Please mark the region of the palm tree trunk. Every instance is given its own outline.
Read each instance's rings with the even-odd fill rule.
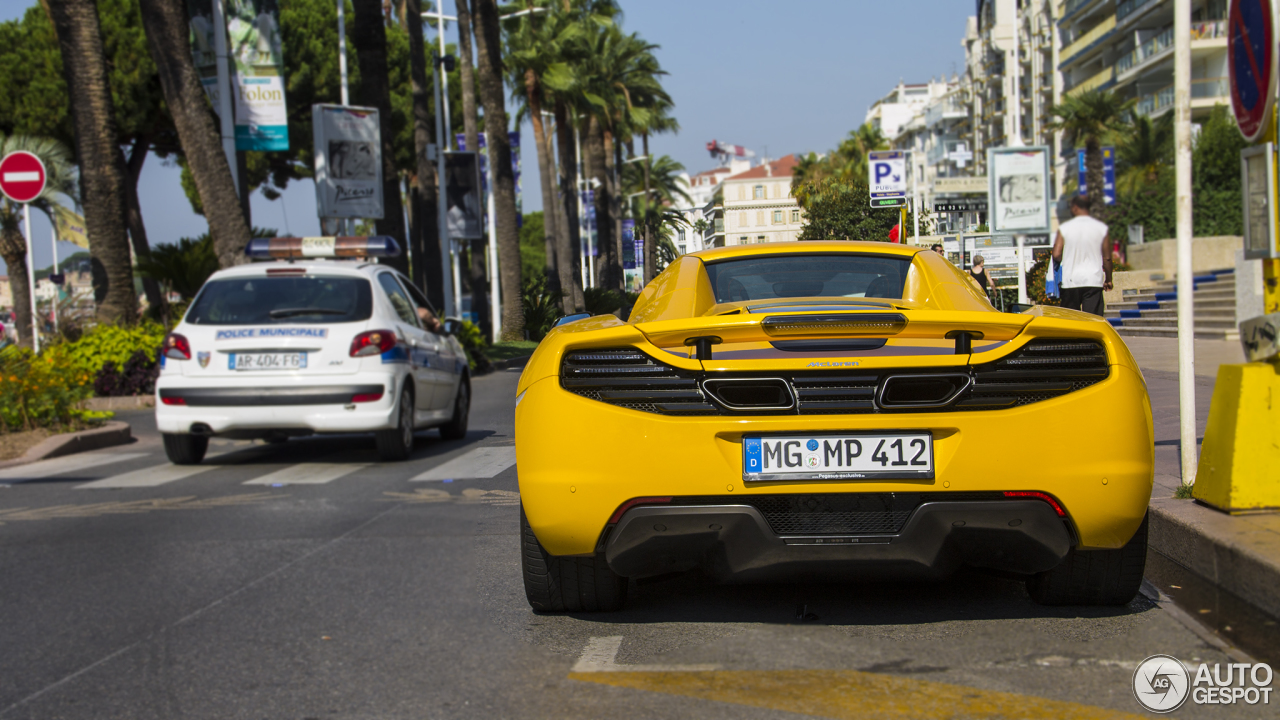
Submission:
[[[476,85],[472,55],[472,35],[470,9],[468,0],[456,0],[456,13],[459,36],[458,49],[464,135],[467,149],[472,152],[478,151],[478,128],[476,94]],[[487,244],[484,238],[471,239],[470,248],[469,275],[471,295],[471,310],[485,337],[492,337],[492,328],[489,297],[487,269],[485,261]]]
[[[537,77],[531,69],[525,72],[525,89],[529,105],[539,169],[544,211],[544,241],[546,254],[545,269],[547,281],[547,292],[553,297],[558,298],[562,309],[565,307],[559,265],[569,259],[558,259],[558,249],[557,238],[560,232],[557,221],[557,214],[552,211],[555,206],[555,193],[553,182],[552,157],[542,116],[541,93]]]
[[[156,66],[164,97],[174,121],[182,148],[198,191],[220,266],[224,268],[244,262],[244,249],[252,236],[232,177],[232,168],[223,150],[220,130],[216,123],[214,114],[210,112],[191,57],[187,8],[184,0],[139,0],[150,53]]]
[[[4,214],[4,227],[0,229],[0,257],[5,262],[9,276],[18,343],[22,347],[32,348],[32,323],[30,287],[28,283],[26,256],[26,240],[17,227],[17,216],[1,208],[0,213]]]
[[[361,82],[356,89],[356,103],[379,109],[384,217],[376,220],[377,234],[390,236],[402,247],[407,247],[403,210],[399,188],[399,174],[395,164],[395,153],[388,73],[386,32],[382,3],[378,0],[353,0],[354,16],[352,42],[356,50]],[[387,264],[406,274],[410,273],[407,253],[397,257],[388,259]]]
[[[565,102],[557,100],[555,107],[557,141],[559,160],[559,192],[561,228],[559,257],[568,260],[560,265],[562,287],[571,289],[572,312],[581,312],[585,307],[580,259],[582,241],[579,230],[577,174],[574,131],[569,119]],[[567,297],[566,304],[571,300]]]
[[[441,239],[439,231],[438,200],[439,185],[434,164],[427,157],[427,147],[431,141],[434,119],[430,105],[430,88],[428,84],[421,14],[421,0],[406,0],[402,14],[409,37],[410,73],[413,103],[414,141],[417,164],[411,195],[412,219],[410,230],[410,252],[414,280],[426,293],[430,301],[440,310],[444,307],[444,272],[451,270],[444,267],[441,255]]]
[[[127,215],[128,229],[135,257],[140,258],[148,257],[150,253],[149,243],[140,209],[140,205],[137,193],[137,186],[145,159],[150,149],[150,137],[141,135],[136,138],[125,164],[128,172],[127,193]],[[157,281],[150,277],[142,277],[142,283],[147,302],[154,312],[153,317],[165,317],[167,301]]]
[[[606,152],[605,158],[608,182],[610,182],[609,201],[610,217],[613,224],[613,238],[617,261],[618,288],[625,290],[625,275],[622,263],[623,254],[622,243],[622,201],[619,177],[619,170],[622,162],[621,145],[617,140],[612,130],[606,127],[603,132],[603,139]]]
[[[47,0],[46,8],[58,37],[75,133],[76,156],[80,164],[81,197],[90,247],[97,316],[100,321],[130,325],[136,321],[137,301],[134,292],[132,265],[126,233],[127,212],[125,168],[117,143],[118,137],[114,106],[108,81],[101,31],[95,3],[91,0]]]
[[[611,138],[607,147],[605,134],[597,118],[591,116],[588,121],[587,142],[583,153],[589,159],[588,177],[595,181],[592,188],[594,199],[595,221],[599,256],[596,261],[598,283],[601,288],[608,290],[622,290],[622,278],[620,256],[614,230],[612,192],[612,169],[613,163]]]
[[[524,336],[524,322],[521,298],[521,272],[510,142],[507,133],[508,121],[505,106],[505,90],[503,85],[500,29],[496,0],[473,0],[472,14],[476,27],[475,34],[480,97],[485,113],[489,162],[494,180],[493,186],[502,301],[502,340],[521,340]]]
[[[1087,193],[1090,200],[1090,213],[1093,217],[1101,219],[1106,207],[1105,198],[1103,159],[1099,139],[1095,136],[1091,136],[1086,139],[1086,177]]]
[[[657,275],[657,257],[656,246],[657,240],[656,233],[651,233],[646,229],[645,234],[644,257],[644,281],[646,285]],[[649,134],[645,131],[642,135],[642,149],[645,159],[643,163],[644,189],[642,208],[643,215],[647,220],[649,205],[652,201],[651,190],[651,159],[649,149]]]

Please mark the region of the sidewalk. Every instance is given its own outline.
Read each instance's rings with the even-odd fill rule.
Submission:
[[[1124,337],[1144,373],[1151,398],[1155,433],[1155,473],[1150,522],[1150,548],[1273,616],[1280,619],[1280,513],[1231,516],[1190,500],[1178,500],[1172,496],[1181,483],[1179,426],[1178,357],[1176,338]],[[1245,362],[1239,342],[1199,339],[1195,341],[1197,439],[1202,440],[1212,398],[1214,381],[1219,365]]]

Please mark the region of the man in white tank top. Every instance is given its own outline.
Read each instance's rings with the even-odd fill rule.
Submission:
[[[1060,226],[1052,253],[1053,259],[1062,266],[1061,306],[1067,308],[1104,316],[1103,290],[1112,289],[1112,262],[1108,248],[1110,244],[1107,225],[1089,215],[1089,200],[1087,196],[1075,196],[1071,202],[1072,219]]]

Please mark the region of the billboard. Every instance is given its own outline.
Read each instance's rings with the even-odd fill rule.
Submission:
[[[382,188],[382,167],[379,114],[376,108],[368,108],[317,104],[312,106],[314,138],[315,179],[318,213],[321,218],[351,218],[382,219],[384,215]]]
[[[1050,226],[1049,168],[1049,148],[1042,146],[1018,148],[989,148],[988,164],[990,181],[989,224],[992,233],[1038,234],[1048,233]]]
[[[517,223],[517,229],[523,226],[521,167],[520,132],[508,132],[512,157]],[[483,191],[487,198],[488,188],[488,157],[485,132],[479,132],[478,137],[478,151],[480,155],[480,174]],[[467,151],[465,134],[459,133],[455,135],[458,151]],[[485,221],[487,228],[487,215]]]
[[[477,152],[445,152],[445,165],[446,219],[449,238],[457,240],[484,238],[484,216],[481,189],[482,185]]]

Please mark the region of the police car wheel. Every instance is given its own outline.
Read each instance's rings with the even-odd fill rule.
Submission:
[[[465,379],[460,381],[455,401],[453,414],[449,422],[440,428],[441,437],[448,440],[463,439],[467,432],[469,413],[469,386]]]
[[[182,465],[193,465],[201,462],[206,453],[209,441],[208,436],[185,434],[170,434],[166,433],[162,436],[166,456],[173,464]]]
[[[1025,583],[1032,601],[1042,605],[1112,606],[1128,604],[1138,594],[1144,573],[1148,534],[1148,520],[1145,516],[1139,528],[1125,547],[1117,549],[1078,551],[1073,548],[1065,559],[1055,568],[1035,575]]]
[[[402,461],[408,459],[412,451],[414,443],[414,412],[413,397],[411,391],[407,387],[402,391],[397,408],[397,426],[392,429],[378,431],[375,436],[380,460],[385,461]]]

